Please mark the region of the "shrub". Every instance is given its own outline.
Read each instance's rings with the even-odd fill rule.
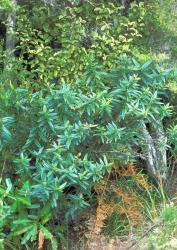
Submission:
[[[127,16],[122,15],[123,10],[120,4],[114,2],[100,1],[87,1],[82,5],[79,1],[72,4],[61,3],[56,11],[52,8],[42,6],[37,3],[32,6],[32,10],[29,15],[25,9],[20,9],[17,18],[17,30],[18,42],[21,50],[20,54],[24,61],[27,67],[31,71],[30,78],[36,81],[48,82],[58,78],[59,84],[62,78],[69,82],[75,82],[76,78],[81,76],[89,62],[90,58],[95,58],[106,67],[115,67],[115,61],[118,55],[124,52],[131,52],[131,48],[135,41],[141,37],[141,32],[143,28],[144,8],[142,3],[139,4],[133,3],[129,9]]]
[[[0,182],[1,206],[1,212],[2,216],[0,221],[1,237],[6,239],[6,244],[11,241],[18,242],[22,235],[21,243],[25,244],[29,241],[37,240],[37,236],[41,231],[45,238],[51,241],[54,250],[58,248],[56,238],[62,236],[60,227],[54,228],[50,221],[57,221],[61,225],[63,217],[68,218],[83,208],[88,205],[94,184],[102,178],[111,168],[111,164],[115,159],[124,163],[135,160],[146,143],[143,137],[142,130],[144,123],[161,124],[162,120],[170,114],[170,107],[162,102],[167,77],[172,71],[164,71],[150,61],[141,66],[137,61],[121,57],[117,62],[119,66],[114,70],[107,72],[103,71],[99,65],[92,63],[82,79],[73,85],[64,83],[59,86],[50,84],[40,91],[33,92],[26,86],[19,87],[8,83],[0,86],[0,130],[1,178]],[[157,169],[158,173],[165,170]],[[158,148],[159,144],[153,146]]]

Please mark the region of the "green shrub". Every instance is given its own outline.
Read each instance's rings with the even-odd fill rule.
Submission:
[[[29,241],[35,241],[41,229],[46,239],[51,241],[53,249],[57,249],[57,238],[62,236],[60,227],[53,227],[52,222],[57,221],[61,224],[64,217],[68,218],[89,204],[93,186],[111,169],[111,164],[115,159],[125,163],[135,159],[138,153],[137,148],[141,148],[144,142],[141,132],[143,122],[158,123],[157,114],[159,121],[170,115],[170,107],[162,103],[161,99],[163,95],[167,78],[171,71],[164,71],[150,61],[143,65],[135,61],[125,58],[120,58],[117,63],[120,67],[108,72],[102,71],[102,67],[92,63],[82,79],[73,85],[64,83],[60,86],[54,85],[49,85],[44,89],[33,93],[27,86],[19,87],[8,83],[0,86],[0,146],[1,176],[0,183],[1,205],[0,209],[2,215],[0,220],[1,238],[5,240],[5,245],[11,242],[25,244]]]
[[[49,7],[46,7],[35,4],[32,9],[30,16],[26,10],[22,8],[17,16],[17,34],[21,51],[21,57],[25,58],[24,62],[31,71],[30,78],[37,81],[48,82],[57,77],[60,84],[62,78],[71,83],[75,81],[82,73],[89,62],[90,58],[94,58],[106,67],[115,67],[115,61],[118,55],[124,52],[131,52],[132,46],[140,36],[143,28],[144,8],[142,3],[139,4],[133,3],[129,9],[127,16],[122,15],[122,8],[120,4],[106,1],[87,1],[83,4],[75,3],[67,6],[59,5],[58,9],[55,11]],[[26,61],[26,56],[28,57]]]

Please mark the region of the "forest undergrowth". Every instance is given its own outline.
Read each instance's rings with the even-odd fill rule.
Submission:
[[[0,0],[0,250],[159,250],[177,250],[177,102],[177,9],[176,0],[31,0]]]

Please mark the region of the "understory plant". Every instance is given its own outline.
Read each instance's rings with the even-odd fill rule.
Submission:
[[[17,45],[16,53],[17,57],[17,61],[22,59],[24,65],[30,72],[29,76],[34,85],[39,88],[41,86],[41,82],[46,83],[54,79],[60,83],[62,78],[70,82],[74,83],[77,78],[81,76],[88,64],[88,58],[93,57],[106,67],[115,67],[115,61],[118,55],[124,52],[131,52],[132,45],[141,37],[141,33],[143,29],[143,22],[145,13],[143,3],[132,3],[129,8],[127,15],[123,15],[124,10],[121,4],[116,1],[109,2],[101,0],[99,1],[92,0],[86,1],[82,5],[82,1],[72,1],[72,3],[66,1],[62,1],[54,8],[41,5],[40,1],[31,2],[31,6],[32,10],[29,15],[28,5],[19,5],[19,9],[17,13],[16,29]]]
[[[167,171],[166,148],[174,145],[174,141],[171,141],[170,133],[174,131],[173,125],[166,134],[168,126],[164,126],[164,120],[170,116],[172,109],[168,103],[164,104],[166,89],[166,84],[169,78],[173,74],[173,70],[164,70],[157,65],[150,61],[142,65],[133,59],[122,57],[116,61],[117,67],[112,70],[105,71],[97,63],[91,62],[82,78],[72,85],[64,82],[60,85],[49,84],[41,90],[35,92],[27,85],[19,86],[8,82],[0,85],[0,159],[1,163],[0,186],[0,210],[2,215],[0,219],[0,233],[1,243],[8,249],[14,249],[16,245],[25,245],[35,249],[38,236],[42,236],[46,241],[51,243],[51,249],[57,249],[59,240],[64,238],[63,220],[66,224],[81,209],[89,205],[94,185],[103,178],[106,173],[110,172],[112,163],[117,160],[125,164],[131,161],[135,161],[139,158],[143,159],[147,170],[152,177],[157,180],[159,176],[166,178]]]
[[[148,242],[149,248],[154,249],[176,249],[177,239],[176,240],[177,226],[177,209],[175,204],[173,203],[171,203],[163,209],[160,217],[159,218],[158,225],[155,230],[150,234]]]

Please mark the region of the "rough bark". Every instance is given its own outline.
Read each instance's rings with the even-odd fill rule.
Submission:
[[[144,150],[147,164],[147,169],[150,175],[156,178],[161,177],[165,179],[166,179],[167,173],[167,164],[166,149],[164,145],[162,148],[161,144],[165,145],[166,143],[166,137],[164,131],[163,126],[161,122],[158,122],[158,124],[152,123],[152,128],[153,132],[150,133],[145,123],[143,123],[142,132],[144,140],[144,144],[143,149]]]
[[[158,162],[161,172],[162,173],[166,176],[167,168],[167,154],[166,149],[167,137],[166,137],[162,122],[158,122],[158,124],[156,123],[152,123],[152,125],[154,133],[154,142],[156,147]]]

